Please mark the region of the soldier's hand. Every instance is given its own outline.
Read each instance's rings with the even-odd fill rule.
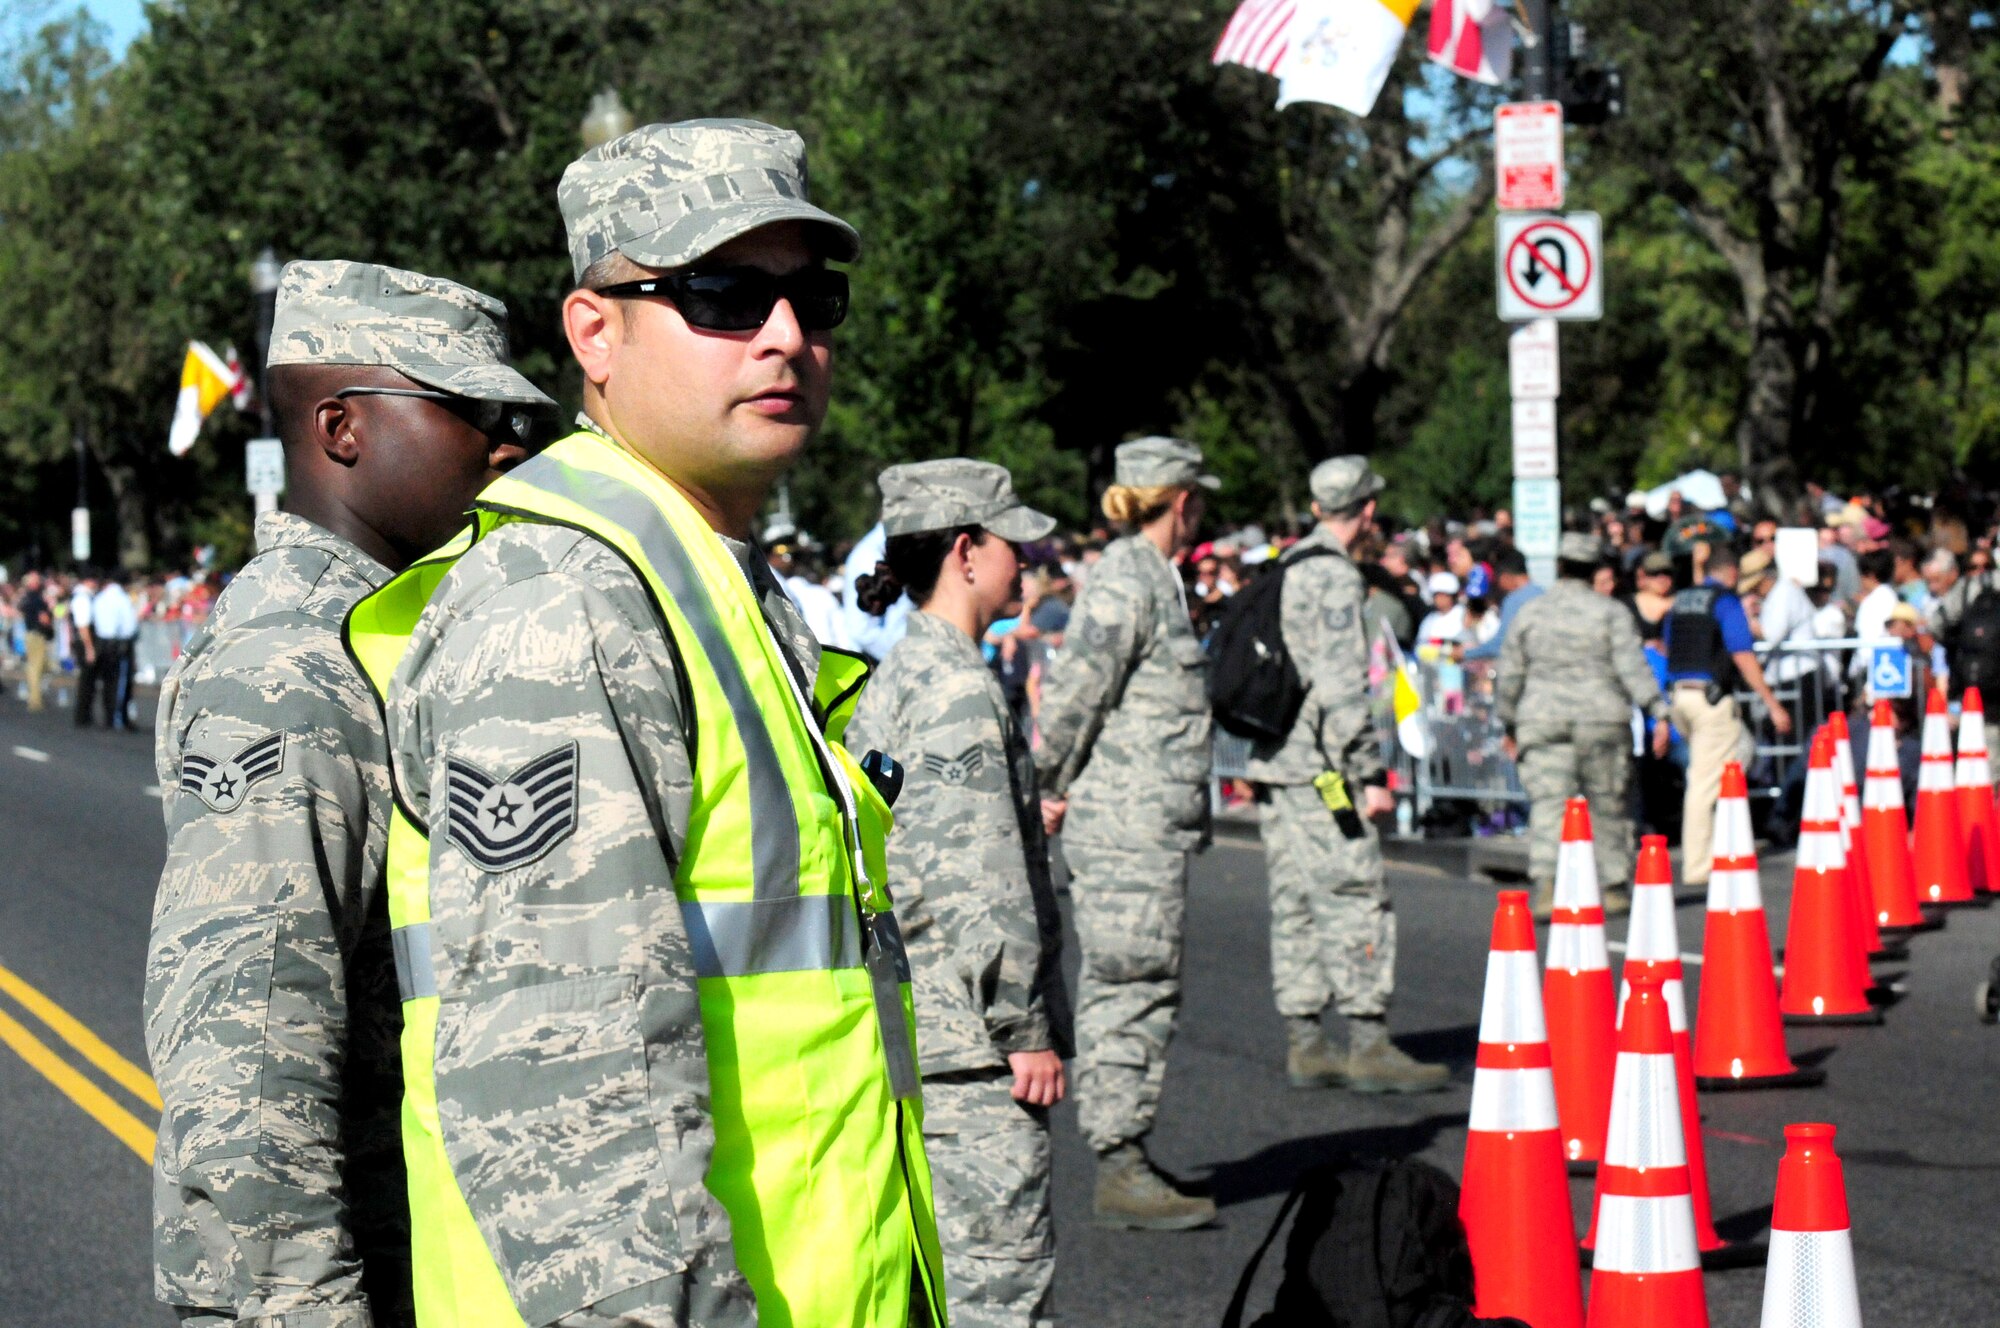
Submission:
[[[1378,785],[1366,785],[1363,790],[1363,814],[1370,818],[1382,817],[1392,815],[1395,809],[1395,797],[1386,787]]]
[[[1502,736],[1501,745],[1503,752],[1509,761],[1518,761],[1518,746],[1514,738],[1510,736]]]
[[[1043,1051],[1010,1053],[1007,1059],[1015,1077],[1011,1095],[1017,1101],[1041,1107],[1051,1106],[1063,1099],[1067,1090],[1062,1062],[1054,1050]]]
[[[1043,798],[1041,802],[1042,819],[1046,834],[1055,835],[1060,829],[1066,815],[1067,799],[1055,799]]]

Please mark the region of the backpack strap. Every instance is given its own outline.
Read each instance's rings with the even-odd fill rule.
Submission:
[[[1221,1328],[1240,1328],[1248,1297],[1261,1262],[1306,1190],[1318,1177],[1319,1169],[1315,1168],[1299,1181],[1285,1200],[1270,1228],[1242,1273],[1225,1313]]]

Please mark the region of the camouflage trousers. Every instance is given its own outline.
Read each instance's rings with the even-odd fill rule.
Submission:
[[[1003,1072],[925,1080],[924,1143],[931,1169],[944,1264],[948,1310],[953,1328],[1048,1328],[1055,1253],[1051,1201],[1052,1153],[1047,1109],[1021,1105],[1011,1097],[1012,1075]]]
[[[1578,795],[1588,800],[1592,822],[1594,855],[1600,887],[1628,886],[1633,878],[1633,826],[1627,803],[1632,765],[1632,731],[1628,725],[1583,724],[1562,720],[1523,720],[1516,726],[1517,766],[1521,782],[1530,799],[1529,878],[1536,886],[1554,883],[1565,801]]]
[[[1386,1013],[1394,985],[1396,922],[1385,887],[1380,841],[1373,825],[1365,820],[1363,838],[1348,840],[1313,785],[1267,785],[1259,789],[1271,917],[1271,956],[1275,1004],[1281,1016],[1318,1017],[1331,1002],[1346,1016],[1378,1017]]]
[[[1089,1144],[1100,1153],[1143,1137],[1152,1129],[1181,998],[1180,970],[1189,852],[1169,844],[1134,846],[1066,837],[1064,852],[1070,866],[1073,915],[1082,954],[1074,1017],[1077,1047],[1074,1072],[1080,1129]]]

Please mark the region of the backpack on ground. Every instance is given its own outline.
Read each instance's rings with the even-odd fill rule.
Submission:
[[[1310,548],[1282,559],[1230,598],[1209,641],[1208,695],[1218,724],[1236,736],[1253,740],[1281,741],[1288,736],[1302,706],[1307,689],[1285,643],[1281,623],[1282,587],[1285,573],[1293,566],[1316,557],[1332,556],[1332,549]]]
[[[1310,1171],[1287,1198],[1271,1228],[1244,1271],[1223,1319],[1223,1328],[1239,1328],[1258,1267],[1288,1217],[1297,1209],[1273,1308],[1251,1328],[1469,1328],[1478,1324],[1526,1326],[1513,1319],[1475,1319],[1473,1270],[1467,1238],[1458,1217],[1459,1189],[1449,1176],[1427,1162],[1407,1159],[1323,1166]]]
[[[1989,586],[1972,599],[1959,621],[1950,652],[1950,693],[1955,698],[1968,686],[1978,686],[1983,696],[1994,692],[2000,685],[2000,592]]]

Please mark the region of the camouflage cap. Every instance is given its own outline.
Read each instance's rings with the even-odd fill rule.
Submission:
[[[1350,454],[1331,458],[1316,465],[1309,477],[1309,490],[1312,498],[1325,512],[1334,512],[1373,497],[1386,486],[1386,480],[1373,470],[1364,456]]]
[[[692,262],[730,240],[771,223],[790,220],[814,223],[826,241],[826,257],[848,263],[859,254],[859,236],[851,225],[808,203],[805,146],[798,134],[746,119],[707,119],[644,126],[589,151],[568,166],[558,186],[558,201],[565,222],[575,278],[580,282],[588,267],[615,252],[651,268],[677,268]]]
[[[1117,485],[1129,488],[1155,488],[1199,486],[1211,490],[1220,489],[1220,481],[1204,471],[1202,454],[1198,446],[1190,442],[1166,437],[1150,436],[1120,444],[1115,451],[1114,481]]]
[[[892,466],[880,474],[879,483],[883,497],[882,520],[886,535],[897,536],[975,525],[1016,543],[1043,539],[1055,529],[1056,519],[1024,505],[1014,492],[1009,471],[998,464],[962,458],[948,458]]]
[[[1576,563],[1595,563],[1601,561],[1603,556],[1602,544],[1596,536],[1581,532],[1566,532],[1559,539],[1558,556],[1561,560]]]
[[[505,305],[495,298],[452,281],[386,266],[342,260],[299,261],[286,264],[278,285],[268,364],[384,366],[428,387],[466,397],[555,410],[556,402],[510,366]]]

